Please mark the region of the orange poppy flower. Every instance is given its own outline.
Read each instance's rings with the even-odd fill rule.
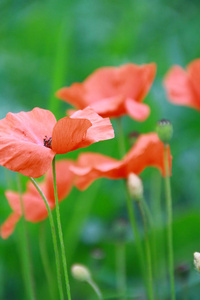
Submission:
[[[156,133],[150,133],[146,134],[140,135],[137,141],[127,154],[121,160],[113,159],[113,158],[96,153],[82,153],[79,157],[77,163],[70,168],[77,176],[75,183],[76,187],[82,190],[86,189],[93,181],[99,178],[103,177],[111,179],[118,179],[127,178],[130,173],[140,174],[146,167],[152,166],[157,168],[161,171],[162,175],[165,175],[164,162],[164,146],[158,137]],[[172,158],[170,154],[170,148],[169,150],[169,159],[170,171],[171,169],[171,162]]]
[[[175,104],[188,106],[196,109],[200,111],[200,84],[199,86],[200,78],[200,59],[196,59],[189,64],[186,71],[179,66],[173,66],[169,71],[166,76],[164,80],[164,84],[167,94],[167,96],[171,102]]]
[[[27,221],[35,223],[44,220],[48,215],[48,213],[44,202],[42,198],[37,190],[34,186],[31,181],[28,181],[27,186],[27,190],[22,195],[25,213],[25,218]],[[58,194],[58,198],[59,202],[65,198],[70,192],[72,187],[74,178],[74,174],[69,169],[73,164],[73,162],[69,160],[62,160],[57,162],[56,163],[56,173]],[[5,194],[8,200],[9,204],[13,211],[1,227],[1,234],[2,238],[6,238],[10,236],[13,232],[17,223],[22,215],[20,200],[20,196],[18,192],[6,191]],[[51,210],[55,208],[55,202],[53,184],[53,180],[52,167],[47,173],[43,181],[39,185],[47,200]]]
[[[49,168],[54,156],[57,154],[61,154],[87,146],[98,141],[110,139],[114,137],[114,132],[109,119],[104,119],[97,114],[90,108],[78,111],[70,117],[64,117],[57,122],[54,116],[50,111],[38,108],[34,108],[33,111],[16,113],[17,114],[8,113],[5,119],[0,120],[0,165],[5,167],[13,171],[19,172],[28,177],[39,177],[45,174]]]
[[[141,103],[148,92],[153,82],[156,71],[156,65],[153,63],[139,66],[135,64],[128,64],[118,67],[103,67],[98,69],[88,77],[86,79],[83,83],[75,83],[70,86],[72,87],[65,87],[61,89],[56,93],[57,97],[73,105],[78,109],[82,109],[89,105],[91,107],[99,114],[103,117],[119,117],[126,114],[130,115],[134,119],[138,121],[143,121],[148,117],[150,110],[148,106],[142,103]],[[69,114],[71,114],[72,110],[68,110]]]

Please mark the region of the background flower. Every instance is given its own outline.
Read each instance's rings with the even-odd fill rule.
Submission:
[[[30,222],[39,222],[47,218],[48,214],[44,201],[35,187],[30,180],[27,183],[26,191],[22,194],[23,206],[24,204],[25,219]],[[62,160],[57,162],[56,163],[56,178],[58,193],[58,200],[61,201],[70,193],[72,186],[74,178],[73,174],[70,170],[70,166],[72,166],[73,162],[69,160]],[[16,224],[22,216],[22,212],[20,200],[20,193],[11,191],[6,191],[5,194],[10,206],[13,211],[1,227],[1,237],[5,238],[9,237],[13,232],[15,228]],[[53,184],[53,180],[52,169],[50,169],[46,175],[43,181],[39,183],[39,186],[46,198],[48,202],[50,209],[53,210],[55,206],[55,202]]]
[[[200,88],[199,84],[200,80],[200,59],[197,59],[188,64],[186,71],[179,66],[174,66],[170,69],[165,77],[164,81],[164,85],[166,90],[168,99],[173,103],[179,105],[183,105],[191,107],[200,110]]]
[[[98,69],[88,76],[83,83],[75,83],[70,87],[66,87],[61,89],[56,93],[57,97],[73,105],[78,109],[83,109],[89,105],[99,114],[104,117],[119,117],[126,114],[130,115],[134,119],[138,121],[144,121],[148,116],[150,111],[148,106],[142,103],[152,84],[156,73],[156,65],[153,63],[144,65],[128,64],[118,67],[103,67]]]

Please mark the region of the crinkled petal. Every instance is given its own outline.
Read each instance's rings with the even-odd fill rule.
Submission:
[[[77,118],[82,119],[87,118],[92,124],[92,125],[87,131],[85,141],[84,139],[80,145],[80,147],[86,147],[93,143],[97,142],[114,138],[114,131],[111,123],[109,119],[100,117],[94,110],[89,107],[88,107],[83,110],[80,110],[74,113],[70,118]]]
[[[0,121],[0,165],[1,165],[13,171],[19,172],[26,176],[33,177],[41,177],[48,169],[55,154],[51,149],[44,147],[44,136],[51,137],[53,128],[56,122],[54,115],[49,111],[35,107],[31,112],[22,112],[14,114],[9,112],[6,117]]]
[[[79,149],[86,138],[86,136],[88,128],[92,126],[91,122],[85,118],[86,119],[74,118],[64,117],[58,121],[54,127],[52,137],[52,144],[51,142],[52,150],[54,151],[58,154],[63,154],[73,150]]]
[[[150,113],[150,109],[148,105],[141,103],[139,103],[133,100],[133,99],[128,98],[125,102],[125,106],[127,111],[127,114],[131,116],[131,117],[137,121],[145,121],[149,115]]]
[[[127,178],[130,173],[140,174],[146,167],[154,167],[158,168],[161,172],[163,176],[165,176],[164,161],[164,148],[163,144],[155,133],[148,134],[144,134],[139,137],[137,141],[127,154],[122,160],[116,160],[110,157],[95,153],[84,153],[79,156],[78,160],[76,165],[69,168],[77,175],[75,186],[81,190],[85,189],[95,180],[99,178],[103,177],[111,179],[118,179]],[[172,159],[169,147],[168,152],[168,158],[169,162],[170,172],[171,174],[171,165]]]
[[[86,87],[88,103],[90,105],[95,102],[105,98],[114,97],[118,95],[123,95],[124,99],[127,98],[132,98],[138,101],[142,101],[148,92],[153,82],[156,72],[156,66],[153,62],[149,64],[141,65],[141,66],[134,64],[126,64],[119,67],[107,67],[99,68],[86,79],[83,84]]]
[[[168,99],[173,103],[176,104],[180,105],[184,105],[200,110],[200,102],[199,98],[196,93],[190,77],[188,73],[185,70],[178,66],[173,66],[169,71],[165,77],[164,81],[164,85],[166,90]]]
[[[6,239],[13,233],[17,223],[21,217],[21,216],[14,212],[15,213],[11,213],[9,217],[7,219],[1,226],[1,231],[0,229],[1,235],[1,237],[4,239]]]
[[[158,137],[156,133],[148,133],[150,134],[146,134],[140,135],[137,141],[131,149],[123,159],[124,166],[126,167],[126,171],[127,175],[132,172],[136,174],[140,174],[146,167],[154,167],[158,168],[161,172],[163,176],[165,176],[164,159],[164,146],[163,144]],[[170,154],[170,148],[169,150],[169,157],[168,155],[170,170],[170,174],[171,172],[171,164],[172,158]]]
[[[87,106],[93,107],[97,113],[104,117],[118,117],[127,113],[123,102],[128,98],[133,99],[138,102],[142,101],[148,92],[153,82],[156,72],[156,65],[153,63],[139,66],[135,64],[128,64],[118,67],[103,67],[96,70],[89,76],[86,79],[83,83],[75,83],[70,87],[59,90],[57,94],[59,98],[64,99],[78,108],[83,108]],[[112,100],[112,103],[108,101]]]
[[[124,97],[122,96],[117,96],[115,97],[114,97],[103,99],[92,104],[91,103],[91,108],[101,116],[104,117],[111,117],[109,118],[115,117],[119,117],[126,113],[126,111],[124,107]]]
[[[79,109],[82,109],[88,106],[87,100],[85,100],[85,94],[86,92],[84,87],[83,84],[79,83],[75,83],[70,86],[72,87],[66,87],[62,88],[56,92],[56,96],[60,99],[65,101]]]
[[[28,191],[24,193],[23,192],[22,196],[24,207],[25,214],[25,218],[27,221],[34,222],[38,222],[44,219],[48,216],[48,213],[44,202],[42,198],[39,193],[36,194]],[[5,194],[10,206],[11,206],[12,210],[19,215],[23,215],[22,214],[20,199],[19,193],[10,191],[7,191]],[[50,202],[49,205],[51,204]]]
[[[76,187],[81,190],[85,189],[95,180],[102,177],[113,179],[123,178],[124,176],[123,172],[121,172],[121,170],[122,162],[107,156],[101,155],[103,154],[93,153],[83,153],[81,154],[80,154],[76,165],[71,166],[70,168],[77,176],[75,183]]]

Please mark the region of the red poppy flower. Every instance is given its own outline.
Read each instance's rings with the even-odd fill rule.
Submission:
[[[151,166],[155,167],[159,169],[163,175],[165,175],[164,164],[164,148],[163,144],[158,137],[156,133],[151,133],[147,134],[140,135],[137,141],[128,153],[124,156],[122,160],[117,160],[107,156],[101,154],[95,153],[82,153],[79,157],[77,163],[70,168],[77,176],[75,184],[80,190],[84,190],[95,180],[99,178],[103,177],[111,179],[118,179],[127,178],[130,173],[140,174],[145,168]],[[170,154],[170,148],[169,150],[169,159],[170,171],[171,169],[171,162],[172,158]]]
[[[57,154],[61,154],[87,146],[98,141],[110,139],[114,137],[114,132],[109,119],[104,119],[94,112],[91,108],[87,108],[81,111],[78,111],[70,117],[64,117],[57,122],[54,116],[50,111],[38,108],[34,108],[33,111],[16,113],[17,114],[8,113],[5,119],[0,120],[0,165],[5,167],[13,171],[19,172],[28,177],[39,177],[45,174],[49,168],[54,156]]]
[[[200,111],[200,84],[199,86],[200,80],[200,59],[196,59],[189,64],[186,71],[179,66],[173,66],[169,71],[166,76],[164,80],[164,84],[169,100],[175,104],[188,106],[196,109]]]
[[[78,109],[82,109],[89,105],[99,114],[103,117],[119,117],[126,114],[130,115],[134,119],[138,121],[144,121],[148,116],[150,111],[148,106],[142,103],[141,103],[148,92],[153,82],[156,71],[156,65],[153,63],[139,66],[134,64],[128,64],[118,67],[104,67],[98,69],[88,77],[86,79],[83,83],[75,83],[70,87],[65,87],[59,90],[56,95],[61,99],[73,105]],[[68,113],[71,114],[71,109]]]
[[[27,221],[35,223],[44,220],[48,215],[47,209],[43,200],[39,193],[34,186],[30,180],[27,184],[27,189],[25,193],[23,193],[22,197],[24,205],[25,214],[25,218]],[[69,160],[63,160],[56,162],[56,174],[58,194],[58,200],[61,201],[70,193],[72,186],[74,178],[74,174],[69,169],[73,164],[73,162]],[[13,211],[1,227],[1,237],[6,238],[10,236],[14,230],[17,222],[18,222],[22,215],[19,192],[7,191],[6,190],[5,194],[8,201]],[[53,179],[52,168],[46,174],[44,179],[39,185],[45,196],[51,209],[55,208],[55,202],[53,186]]]

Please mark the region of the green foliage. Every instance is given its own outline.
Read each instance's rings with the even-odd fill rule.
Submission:
[[[157,76],[153,86],[145,101],[151,108],[151,115],[144,123],[138,123],[125,116],[122,121],[126,139],[127,151],[130,146],[128,136],[130,132],[137,131],[141,133],[153,131],[158,120],[162,118],[170,119],[174,129],[174,136],[171,143],[173,162],[172,193],[174,212],[174,242],[175,264],[188,263],[191,269],[190,291],[192,299],[199,299],[199,279],[192,267],[193,251],[199,251],[200,205],[199,199],[200,189],[199,181],[200,175],[200,137],[199,133],[200,123],[199,112],[188,108],[175,106],[167,102],[162,83],[163,77],[172,64],[179,64],[183,66],[199,56],[200,46],[198,34],[200,26],[199,10],[200,6],[199,1],[134,0],[120,1],[95,0],[57,1],[53,0],[33,1],[9,1],[3,0],[0,4],[0,87],[1,119],[10,111],[30,110],[36,106],[52,110],[57,118],[63,117],[65,111],[69,106],[55,97],[56,90],[65,85],[81,81],[99,66],[114,66],[129,62],[142,63],[157,62]],[[74,188],[69,196],[60,206],[65,243],[69,267],[74,263],[82,263],[88,266],[105,295],[115,300],[116,290],[115,252],[117,242],[112,239],[112,224],[120,217],[127,218],[123,186],[120,182],[102,179],[95,182],[86,192],[79,192]],[[0,239],[0,299],[25,300],[19,244],[19,228],[22,224],[18,224],[15,232],[7,241]],[[33,265],[34,276],[37,289],[37,299],[49,299],[49,291],[39,252],[39,225],[30,223],[28,227]],[[126,243],[128,293],[141,294],[144,289],[131,233],[128,232]],[[160,221],[160,216],[153,214],[156,225],[158,253],[157,272],[160,284],[159,293],[167,294],[166,281],[166,254],[164,250],[163,237],[165,233],[165,223]],[[146,197],[152,210],[157,209],[154,197],[161,195],[162,202],[164,202],[163,194],[159,192],[157,172],[151,168],[142,174]],[[16,189],[15,176],[10,172],[6,176],[5,171],[1,166],[0,173],[0,224],[4,221],[10,212],[4,193],[5,189]],[[120,159],[117,146],[118,131],[115,139],[93,145],[82,151],[95,151]],[[90,287],[74,281],[70,275],[72,295],[73,299],[94,299]],[[48,219],[45,223],[46,244],[51,270],[55,275],[55,267],[53,263],[53,248]],[[91,253],[96,248],[101,249],[104,254],[98,261]],[[176,277],[179,299],[183,299],[181,284]],[[75,159],[81,151],[76,151],[67,156]]]

